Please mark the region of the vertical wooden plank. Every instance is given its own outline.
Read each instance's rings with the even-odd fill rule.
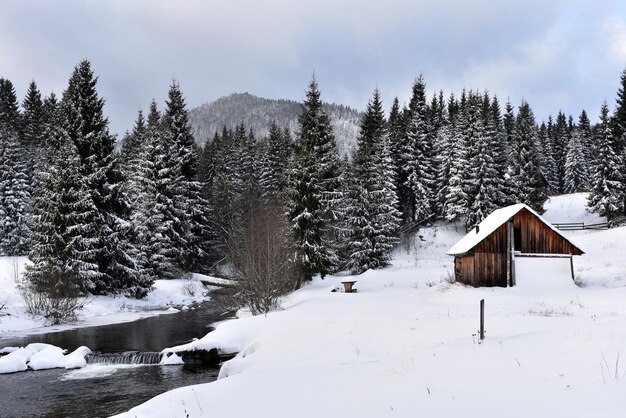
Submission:
[[[506,258],[506,269],[507,269],[506,273],[507,287],[512,285],[512,279],[511,275],[512,261],[511,263],[512,254],[511,250],[512,246],[513,222],[509,221],[507,224],[507,245],[505,250]]]

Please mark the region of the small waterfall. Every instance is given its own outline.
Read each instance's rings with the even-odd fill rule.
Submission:
[[[86,357],[88,364],[103,364],[118,365],[122,364],[149,365],[159,364],[163,354],[159,352],[126,352],[124,353],[94,353]]]

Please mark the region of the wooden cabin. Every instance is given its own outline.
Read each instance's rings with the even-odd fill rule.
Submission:
[[[516,271],[518,276],[527,271],[524,267],[541,262],[545,271],[545,266],[554,267],[571,276],[572,281],[574,275],[572,255],[582,255],[583,251],[571,242],[531,208],[523,204],[516,204],[495,211],[474,228],[447,252],[455,258],[455,281],[476,287],[493,286],[507,287],[516,285]]]

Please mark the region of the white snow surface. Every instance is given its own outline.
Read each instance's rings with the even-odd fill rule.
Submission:
[[[390,267],[356,276],[358,293],[330,292],[351,276],[339,275],[318,279],[284,299],[282,309],[263,316],[247,316],[217,324],[217,329],[198,341],[164,351],[218,347],[224,352],[238,351],[239,355],[224,364],[217,382],[175,389],[158,396],[120,416],[127,417],[217,416],[222,417],[406,417],[427,416],[450,417],[624,417],[626,382],[626,362],[618,360],[626,348],[626,268],[622,259],[626,249],[626,228],[574,234],[587,253],[573,261],[579,286],[541,286],[541,282],[512,288],[473,288],[447,282],[453,271],[453,258],[445,253],[464,233],[447,224],[420,230],[414,242],[406,243],[398,250]],[[486,300],[486,339],[479,344],[479,300]],[[585,217],[583,201],[575,195],[567,205]],[[550,218],[554,198],[548,205],[546,220]]]
[[[520,211],[526,209],[536,216],[549,226],[555,232],[566,239],[571,242],[571,239],[565,236],[562,231],[557,229],[548,221],[528,206],[524,204],[516,204],[496,210],[488,216],[461,239],[446,253],[449,255],[455,255],[467,253],[469,251]],[[578,247],[577,243],[572,243]]]
[[[33,343],[12,351],[7,355],[0,357],[0,374],[24,371],[28,369],[37,370],[56,368],[74,369],[86,366],[86,356],[92,352],[89,348],[82,346],[78,348],[70,354],[65,354],[66,350],[53,345],[41,343]]]
[[[0,311],[0,347],[2,347],[2,338],[15,337],[22,335],[43,333],[79,327],[103,325],[115,323],[127,322],[150,316],[166,313],[176,313],[178,309],[168,310],[173,306],[186,306],[209,299],[206,295],[207,290],[200,281],[208,277],[194,273],[189,279],[159,280],[155,282],[154,288],[145,299],[140,300],[122,296],[94,296],[87,298],[87,303],[85,307],[79,314],[80,320],[75,323],[49,327],[43,318],[32,318],[25,310],[23,299],[19,293],[16,281],[16,273],[21,276],[28,261],[26,257],[0,257],[0,306],[5,305],[4,309]]]

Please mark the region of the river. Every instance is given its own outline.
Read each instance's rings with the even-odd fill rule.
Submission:
[[[210,382],[216,379],[218,372],[216,367],[169,366],[147,365],[113,365],[91,364],[82,369],[76,370],[57,369],[0,375],[0,417],[93,417],[108,416],[125,411],[161,393],[177,387]],[[24,346],[32,342],[42,342],[52,344],[72,351],[83,344],[95,353],[123,353],[131,351],[150,352],[159,351],[166,347],[182,344],[203,336],[212,329],[208,325],[224,319],[223,310],[216,303],[206,302],[192,309],[172,314],[166,314],[125,323],[93,327],[88,327],[10,339],[0,339],[0,347],[11,346]]]

